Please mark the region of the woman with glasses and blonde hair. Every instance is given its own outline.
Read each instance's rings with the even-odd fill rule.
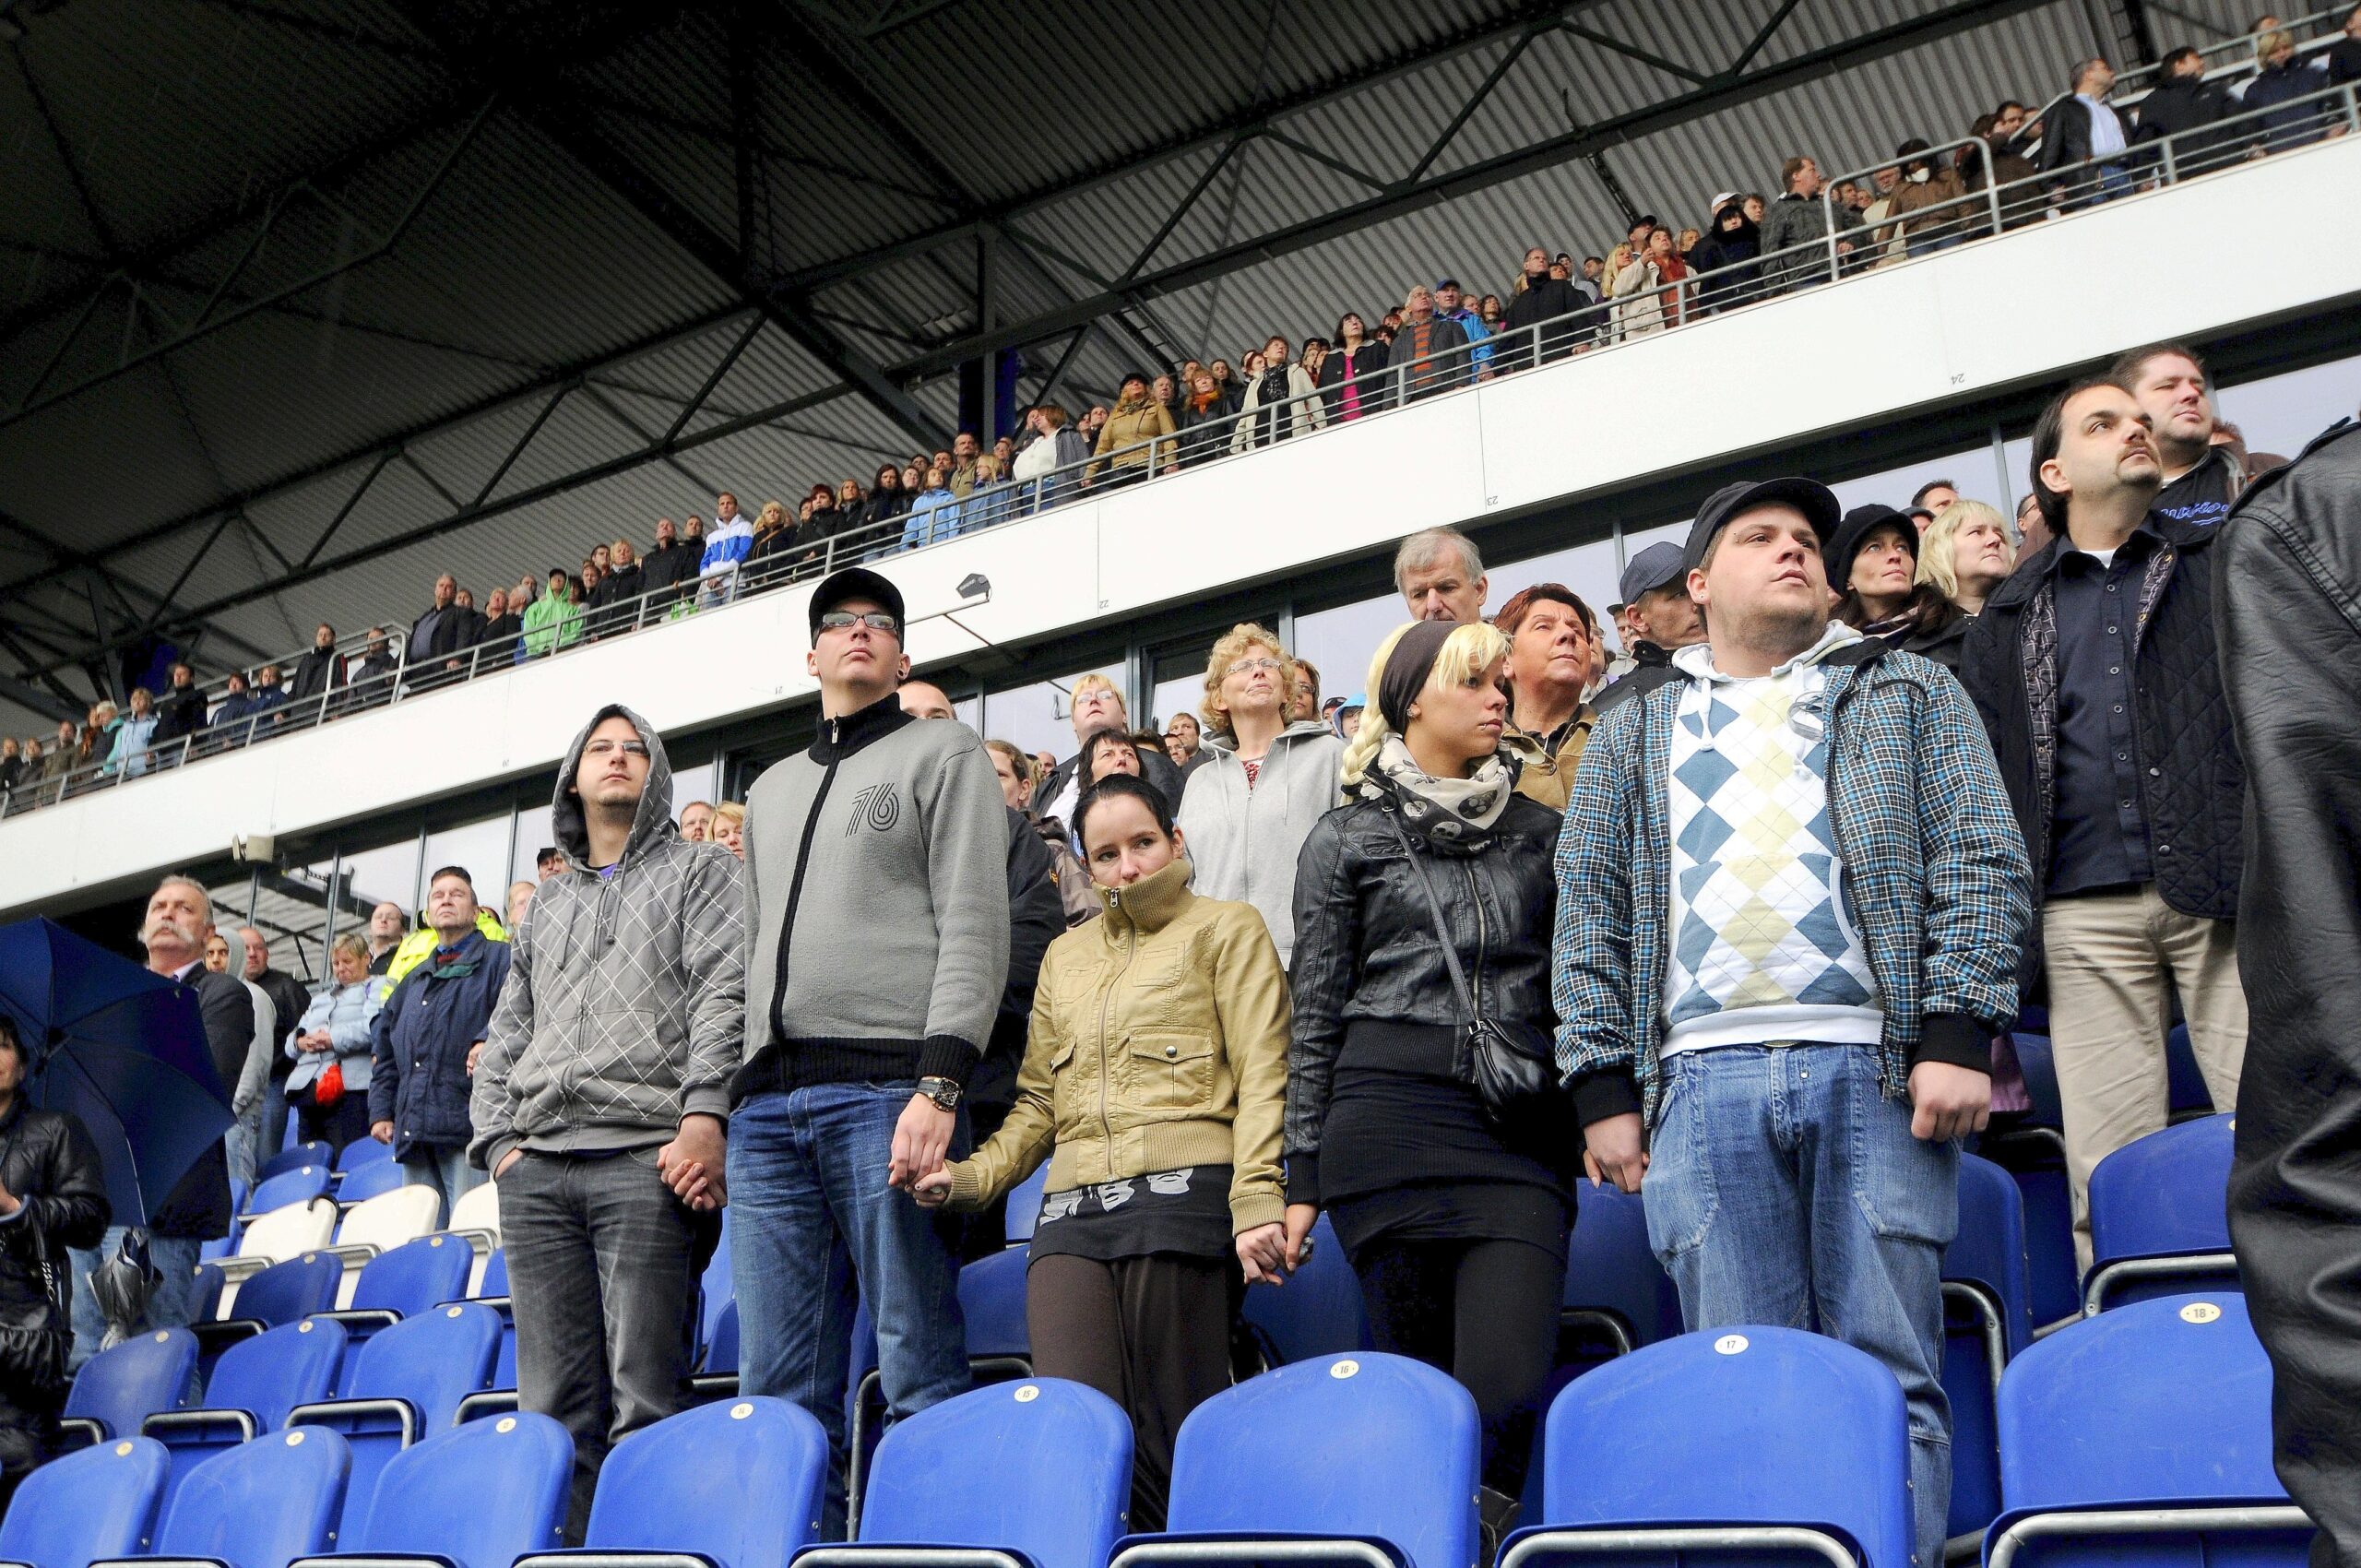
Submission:
[[[1342,742],[1318,719],[1290,722],[1286,715],[1295,689],[1296,668],[1275,635],[1258,624],[1240,624],[1216,642],[1210,655],[1201,711],[1206,726],[1200,761],[1187,777],[1178,814],[1196,871],[1196,887],[1207,897],[1249,902],[1262,912],[1282,962],[1292,953],[1292,909],[1297,852],[1317,820],[1335,804]]]
[[[1376,1347],[1445,1369],[1471,1392],[1484,1422],[1483,1516],[1495,1527],[1516,1509],[1529,1452],[1532,1419],[1554,1362],[1580,1145],[1572,1106],[1555,1072],[1550,950],[1557,896],[1552,863],[1560,814],[1516,792],[1514,771],[1498,751],[1509,711],[1506,636],[1487,623],[1411,622],[1384,639],[1367,674],[1370,703],[1342,761],[1348,803],[1321,818],[1303,845],[1294,889],[1293,1015],[1287,1129],[1288,1260],[1325,1210],[1361,1283]],[[1479,1088],[1477,1069],[1513,1048],[1519,1071]],[[1465,1026],[1479,1018],[1501,1042],[1490,1048]]]

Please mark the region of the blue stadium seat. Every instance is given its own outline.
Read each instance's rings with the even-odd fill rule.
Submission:
[[[228,1347],[208,1376],[202,1405],[149,1415],[143,1425],[143,1434],[164,1443],[172,1455],[172,1473],[167,1484],[167,1502],[199,1463],[258,1436],[278,1431],[293,1408],[330,1397],[345,1351],[346,1332],[336,1323],[308,1319],[282,1325]]]
[[[1035,1230],[1046,1185],[1049,1166],[1046,1159],[1034,1172],[1007,1194],[1004,1207],[1004,1241],[1011,1246],[1029,1242]]]
[[[403,1244],[369,1260],[361,1268],[349,1306],[318,1314],[342,1324],[349,1336],[345,1364],[355,1365],[362,1347],[379,1331],[443,1304],[463,1299],[473,1259],[472,1250],[458,1238],[435,1233]]]
[[[700,1279],[699,1351],[709,1346],[724,1310],[734,1301],[730,1209],[725,1206],[717,1248]]]
[[[810,1547],[795,1560],[808,1568],[884,1568],[948,1548],[1009,1553],[1027,1568],[1100,1568],[1119,1533],[1129,1493],[1133,1439],[1129,1419],[1111,1400],[1086,1386],[1061,1380],[1034,1379],[974,1390],[896,1423],[879,1443],[856,1547]]]
[[[2083,1311],[2091,1315],[2123,1302],[2178,1292],[2234,1290],[2239,1289],[2226,1218],[2226,1188],[2232,1156],[2234,1117],[2227,1113],[2176,1124],[2126,1145],[2100,1161],[2089,1182],[2093,1265],[2083,1286]]]
[[[1890,1371],[1862,1352],[1822,1336],[1774,1326],[1691,1333],[1618,1359],[1568,1385],[1549,1408],[1542,1525],[1512,1535],[1501,1556],[1501,1568],[1606,1554],[1627,1560],[1640,1552],[1753,1562],[1801,1553],[1877,1568],[1910,1568],[1914,1549],[1906,1416],[1901,1389]]]
[[[541,1553],[521,1560],[516,1568],[566,1568],[570,1559],[593,1558],[613,1568],[685,1568],[685,1556],[714,1568],[781,1568],[817,1534],[828,1457],[826,1437],[818,1421],[800,1407],[777,1398],[747,1398],[691,1409],[633,1433],[614,1447],[601,1467],[582,1551]]]
[[[1184,1422],[1176,1441],[1166,1533],[1129,1537],[1117,1547],[1111,1568],[1143,1568],[1159,1562],[1249,1565],[1271,1560],[1257,1550],[1278,1545],[1291,1561],[1369,1563],[1372,1550],[1399,1568],[1464,1568],[1479,1557],[1476,1508],[1481,1433],[1474,1399],[1446,1373],[1406,1358],[1373,1352],[1291,1363],[1237,1385],[1201,1405]]]
[[[2021,1028],[2010,1036],[2027,1087],[2031,1107],[2025,1114],[2025,1124],[2054,1129],[2062,1128],[2062,1108],[2056,1070],[2052,1038],[2045,1032],[2028,1032]]]
[[[2036,1332],[2044,1332],[2082,1316],[2081,1279],[2075,1248],[2070,1193],[2061,1134],[2051,1128],[2029,1126],[1979,1139],[1978,1153],[2009,1171],[2019,1190],[2023,1208],[2031,1313]]]
[[[1952,1406],[1953,1469],[1949,1531],[1952,1537],[1981,1533],[2001,1508],[1993,1410],[1999,1380],[2010,1360],[2031,1342],[2032,1324],[2023,1196],[2013,1179],[1997,1165],[1972,1154],[1961,1159],[1958,1234],[1942,1257],[1945,1340],[1942,1383]]]
[[[0,1524],[0,1562],[29,1564],[35,1568],[86,1568],[92,1560],[122,1556],[143,1550],[150,1543],[169,1467],[169,1458],[160,1443],[127,1437],[59,1457],[35,1469],[20,1483]]]
[[[289,1416],[289,1426],[323,1426],[344,1434],[352,1450],[352,1471],[341,1535],[349,1540],[353,1526],[365,1517],[379,1479],[395,1455],[452,1425],[462,1398],[489,1385],[500,1336],[499,1316],[478,1303],[454,1303],[407,1320],[374,1336],[364,1347],[338,1399],[298,1406]]]
[[[692,1379],[692,1387],[700,1399],[708,1400],[729,1397],[737,1392],[740,1341],[738,1302],[733,1299],[725,1305],[709,1336],[696,1373]]]
[[[1031,1355],[1026,1313],[1026,1269],[1030,1248],[1011,1248],[963,1266],[957,1285],[968,1357],[978,1379],[1029,1376]]]
[[[518,1557],[555,1548],[563,1524],[573,1467],[573,1443],[563,1426],[544,1415],[519,1412],[441,1431],[390,1457],[372,1505],[339,1534],[340,1553],[298,1559],[291,1568],[408,1560],[422,1568],[508,1568]],[[346,1516],[355,1514],[348,1494]]]
[[[255,1179],[257,1185],[286,1172],[309,1165],[326,1170],[333,1168],[335,1152],[326,1141],[291,1142],[259,1167]]]
[[[1311,1231],[1312,1257],[1280,1288],[1256,1287],[1248,1290],[1242,1315],[1267,1364],[1273,1366],[1369,1349],[1372,1345],[1358,1283],[1331,1223],[1323,1213]]]
[[[958,1288],[970,1373],[979,1384],[1030,1376],[1031,1361],[1026,1311],[1026,1271],[1030,1248],[1010,1248],[962,1267]],[[885,1414],[873,1327],[864,1306],[856,1317],[848,1446],[853,1464],[848,1482],[848,1520],[858,1526],[866,1486],[864,1455],[872,1447]]]
[[[2195,1056],[2187,1023],[2175,1024],[2167,1034],[2165,1057],[2167,1068],[2170,1113],[2175,1121],[2213,1114],[2218,1110],[2226,1113],[2229,1108],[2215,1108],[2211,1093]]]
[[[215,1565],[219,1568],[278,1568],[293,1558],[322,1551],[331,1544],[349,1478],[350,1456],[344,1441],[334,1432],[299,1430],[267,1435],[209,1456],[189,1472],[167,1503],[152,1551],[117,1562]]]
[[[200,1346],[201,1372],[209,1378],[213,1366],[231,1345],[334,1307],[344,1271],[342,1262],[327,1253],[312,1252],[274,1264],[249,1277],[239,1288],[231,1306],[232,1318],[199,1320],[192,1325]]]
[[[198,1349],[195,1336],[187,1329],[156,1329],[101,1351],[86,1363],[76,1375],[64,1408],[62,1423],[71,1432],[90,1443],[136,1437],[148,1416],[185,1406],[196,1386]]]
[[[1615,1355],[1680,1335],[1683,1326],[1677,1288],[1658,1263],[1648,1242],[1643,1198],[1605,1184],[1580,1192],[1576,1221],[1569,1240],[1567,1267],[1561,1307],[1561,1326],[1595,1337]]]
[[[2250,1326],[2243,1296],[2226,1293],[2164,1298],[2124,1305],[2045,1338],[2013,1361],[2002,1384],[1998,1415],[2006,1511],[1986,1537],[1986,1561],[1994,1568],[2173,1568],[2201,1562],[2300,1568],[2308,1552],[2311,1526],[2288,1501],[2272,1466],[2270,1364]]]
[[[389,1191],[397,1190],[407,1184],[407,1173],[401,1165],[387,1159],[368,1162],[344,1172],[334,1192],[339,1206],[347,1208]],[[367,1141],[374,1146],[378,1146],[372,1138]]]
[[[241,1217],[247,1218],[285,1206],[308,1202],[327,1193],[333,1172],[324,1158],[320,1162],[295,1165],[257,1182]]]
[[[390,1143],[382,1143],[372,1137],[363,1137],[348,1144],[337,1156],[334,1164],[336,1171],[348,1175],[367,1166],[393,1161]]]

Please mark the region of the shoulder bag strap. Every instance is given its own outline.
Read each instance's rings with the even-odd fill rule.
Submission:
[[[1391,806],[1385,809],[1386,819],[1407,859],[1428,905],[1447,968],[1461,1006],[1470,1023],[1481,1021],[1439,899],[1427,872]]]

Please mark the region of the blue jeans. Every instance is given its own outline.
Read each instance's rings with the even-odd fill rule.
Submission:
[[[192,1320],[196,1287],[195,1273],[203,1243],[196,1239],[149,1237],[149,1259],[160,1277],[140,1322],[128,1326],[132,1333],[187,1325]],[[128,1228],[111,1225],[96,1251],[70,1250],[74,1343],[69,1360],[76,1371],[100,1350],[108,1325],[90,1285],[90,1274],[102,1263],[113,1257]]]
[[[1951,1482],[1950,1408],[1940,1381],[1944,1348],[1940,1257],[1957,1229],[1958,1145],[1914,1138],[1908,1104],[1880,1096],[1875,1049],[1858,1044],[1722,1047],[1669,1057],[1643,1191],[1651,1246],[1677,1284],[1690,1331],[1759,1324],[1825,1332],[1874,1357],[1895,1373],[1906,1399],[1917,1564],[1940,1568],[1946,1532]]]
[[[466,1146],[414,1143],[401,1160],[406,1184],[434,1186],[444,1196],[444,1224],[448,1225],[452,1209],[463,1194],[489,1180],[488,1173],[468,1162]]]
[[[865,1299],[875,1324],[881,1380],[889,1421],[908,1417],[966,1391],[971,1384],[957,1292],[957,1264],[926,1211],[887,1182],[894,1131],[917,1086],[904,1082],[823,1085],[752,1096],[730,1115],[727,1171],[734,1287],[740,1312],[740,1392],[789,1398],[817,1417],[829,1437],[832,1461],[824,1519],[824,1538],[840,1538],[844,1522],[849,1360],[857,1303]],[[948,1158],[965,1155],[968,1125],[963,1110]]]

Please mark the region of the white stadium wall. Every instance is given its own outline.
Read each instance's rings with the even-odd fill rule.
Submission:
[[[2037,382],[2143,340],[2201,336],[2314,313],[2361,293],[2361,208],[2329,193],[2361,189],[2361,138],[2345,138],[1563,362],[887,561],[914,620],[948,609],[993,641],[1020,647],[1088,622],[1125,619],[1339,557],[1369,554],[1418,527],[1484,520],[1829,433],[1892,422],[2002,388]],[[606,701],[628,703],[669,733],[745,719],[811,695],[804,630],[809,588],[789,588],[0,822],[0,919],[131,890],[163,869],[220,858],[237,836],[311,834],[553,766],[587,714]],[[2291,213],[2307,214],[2304,244],[2262,261],[2234,259],[2220,237],[2282,232]],[[921,667],[972,652],[972,637],[937,618],[912,628],[909,650]],[[979,571],[993,582],[989,602],[963,610],[955,585]]]

